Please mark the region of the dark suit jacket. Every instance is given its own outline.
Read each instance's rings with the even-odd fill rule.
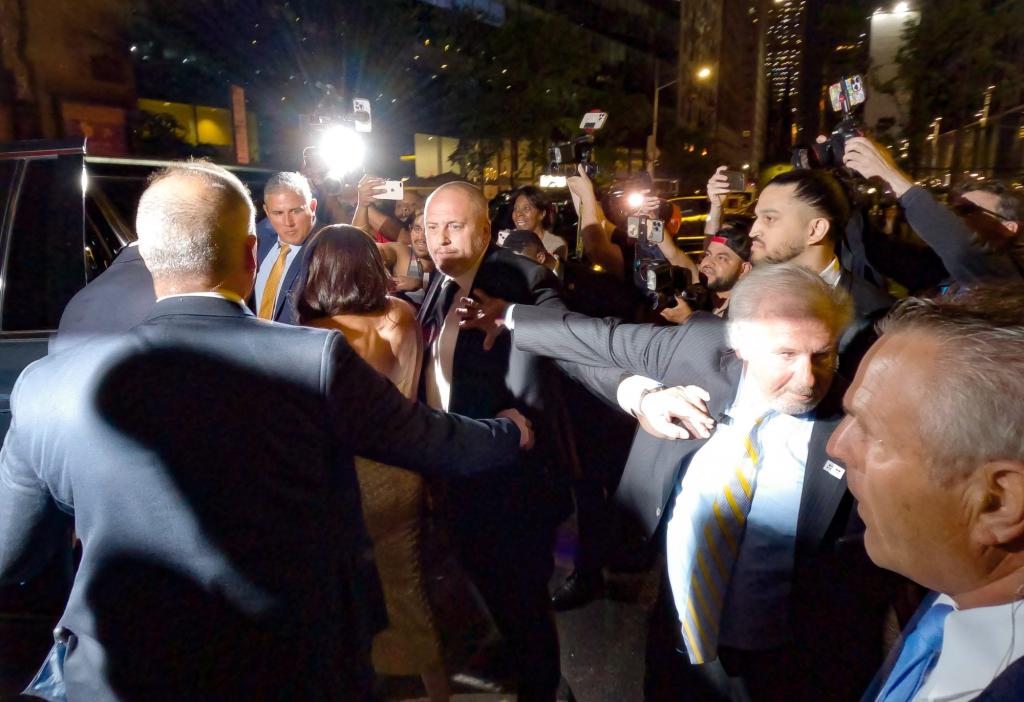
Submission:
[[[483,351],[483,332],[476,330],[460,330],[454,351],[453,373],[449,410],[470,417],[489,417],[506,408],[515,407],[529,417],[537,430],[537,446],[521,457],[521,473],[508,473],[499,478],[505,485],[497,485],[493,476],[448,481],[454,499],[464,498],[465,506],[483,520],[493,519],[514,510],[523,525],[527,521],[547,523],[558,500],[559,467],[570,458],[565,443],[566,430],[560,418],[559,374],[549,361],[537,355],[513,348],[508,333],[499,337],[491,351]],[[558,282],[547,268],[505,249],[492,246],[486,253],[473,282],[473,288],[502,299],[564,311]],[[419,313],[420,320],[430,319],[440,301],[440,289],[445,276],[434,276]],[[528,500],[531,514],[523,514],[522,500]],[[470,502],[478,502],[479,509],[471,508]]]
[[[300,278],[300,272],[304,266],[306,250],[304,248],[300,255],[296,256],[282,278],[279,292],[272,320],[288,324],[297,324],[293,299],[297,282]],[[257,224],[257,265],[262,266],[266,257],[278,239],[277,234],[266,217]],[[259,301],[251,297],[250,305],[253,310],[258,310]],[[268,261],[267,265],[273,265],[273,261]],[[307,243],[312,234],[306,239]]]
[[[881,658],[881,624],[887,591],[880,572],[868,561],[861,538],[863,527],[852,508],[854,503],[844,476],[838,479],[825,470],[827,441],[841,419],[842,382],[836,381],[825,399],[815,409],[798,520],[790,618],[798,649],[813,657],[814,679],[820,679],[825,699],[856,699],[871,677]],[[698,312],[684,325],[660,327],[622,323],[613,319],[597,319],[518,305],[513,312],[515,347],[565,360],[559,366],[612,403],[623,372],[647,376],[670,386],[697,384],[709,391],[711,416],[717,416],[734,401],[743,366],[727,344],[724,320]],[[639,520],[650,537],[664,517],[685,466],[705,441],[667,441],[638,430],[615,499]],[[828,631],[846,631],[843,652],[824,646],[820,638]]]
[[[62,313],[57,334],[50,339],[49,352],[53,353],[70,347],[92,337],[119,334],[131,328],[143,320],[155,301],[152,277],[143,262],[137,246],[127,246],[121,250],[108,269],[72,297]]]
[[[875,325],[891,308],[895,300],[884,291],[862,278],[844,269],[841,273],[838,285],[850,295],[854,308],[854,318],[839,339],[840,373],[845,377],[850,378],[854,376],[860,361],[877,338]]]
[[[31,577],[43,553],[70,546],[52,526],[61,511],[73,514],[84,553],[61,623],[77,637],[65,664],[70,699],[348,699],[365,668],[370,638],[383,622],[380,592],[363,523],[352,454],[425,472],[442,465],[453,474],[513,463],[518,455],[518,432],[508,420],[475,421],[436,412],[411,402],[359,358],[339,333],[263,322],[224,298],[185,296],[157,302],[144,322],[120,337],[99,339],[37,361],[22,374],[12,396],[13,421],[0,457],[0,584]]]

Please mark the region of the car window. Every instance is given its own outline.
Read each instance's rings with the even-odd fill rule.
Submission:
[[[86,282],[83,261],[82,172],[82,156],[60,156],[25,160],[25,170],[12,220],[8,209],[6,252],[1,289],[0,325],[4,331],[56,330],[63,309],[68,301]],[[13,162],[3,162],[3,169],[16,168]],[[11,184],[11,172],[8,171],[7,185]]]

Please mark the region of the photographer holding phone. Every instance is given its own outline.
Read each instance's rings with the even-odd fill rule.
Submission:
[[[386,199],[404,201],[404,190],[400,181],[390,181],[367,173],[360,180],[357,187],[357,205],[350,224],[365,232],[379,243],[392,241],[410,245],[410,233],[407,225],[395,217],[383,211],[376,205],[376,201]]]

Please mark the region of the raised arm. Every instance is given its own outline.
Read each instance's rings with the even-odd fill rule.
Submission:
[[[659,380],[665,377],[673,358],[694,327],[690,325],[662,327],[646,324],[626,324],[614,318],[597,319],[575,313],[515,304],[511,312],[514,345],[522,350],[587,366],[616,368],[628,373],[645,376]]]
[[[573,200],[579,219],[579,235],[583,242],[584,253],[591,262],[599,265],[620,280],[625,276],[625,262],[621,249],[612,242],[611,235],[608,222],[597,200],[592,183],[580,165],[578,171],[579,175],[567,178],[567,184],[573,196]]]
[[[909,176],[898,167],[889,152],[882,146],[864,137],[855,137],[847,141],[843,163],[867,178],[878,177],[886,182],[903,207],[907,221],[914,230],[940,257],[944,266],[956,282],[966,285],[986,280],[1021,279],[1021,274],[1007,256],[988,251],[962,219],[940,203],[926,189],[915,185]]]

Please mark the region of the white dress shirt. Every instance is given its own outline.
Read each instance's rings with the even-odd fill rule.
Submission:
[[[727,590],[719,628],[719,644],[746,650],[765,650],[784,645],[791,637],[788,621],[791,581],[794,564],[797,524],[809,443],[813,422],[812,418],[770,412],[757,431],[757,445],[761,458],[753,500]],[[756,420],[768,410],[753,384],[744,375],[732,405],[725,412],[732,421],[718,423],[710,439],[692,457],[683,478],[666,534],[666,561],[674,594],[684,592],[684,554],[692,517],[704,502],[721,493],[723,478],[741,459],[745,453],[744,440],[750,433]]]
[[[914,699],[921,702],[961,702],[975,698],[1009,665],[1024,655],[1024,599],[1007,604],[961,610],[957,609],[952,599],[945,595],[940,595],[934,604],[945,604],[955,607],[945,618],[941,651],[935,666],[926,678]]]
[[[424,351],[429,355],[425,371],[425,396],[428,406],[445,411],[449,410],[453,373],[454,353],[460,329],[458,316],[456,311],[459,298],[470,296],[472,285],[483,259],[482,256],[471,269],[456,279],[446,275],[438,292],[438,304],[444,299],[444,285],[458,285],[459,290],[443,322],[440,332],[432,345]]]

